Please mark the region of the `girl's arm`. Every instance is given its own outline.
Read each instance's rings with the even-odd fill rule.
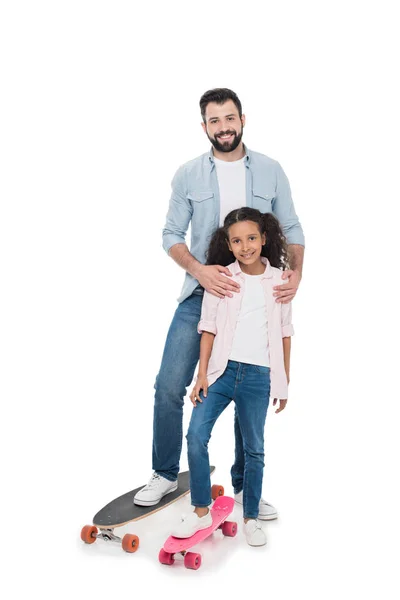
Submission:
[[[200,344],[200,358],[198,374],[196,383],[190,395],[191,402],[196,406],[196,401],[202,402],[200,395],[200,391],[203,390],[204,397],[207,397],[208,385],[207,375],[208,365],[212,350],[215,336],[215,334],[205,331],[203,331]]]
[[[284,336],[283,341],[284,364],[288,385],[290,381],[290,363],[291,341],[291,337],[285,337]]]
[[[200,345],[200,359],[199,366],[198,375],[206,377],[208,368],[208,365],[212,350],[214,342],[215,334],[205,331],[202,334]]]
[[[284,360],[284,366],[288,385],[290,380],[290,363],[291,341],[291,337],[294,333],[292,322],[292,310],[291,303],[286,304],[282,304],[281,322],[282,330],[282,337]],[[287,402],[287,398],[285,399],[279,399],[279,408],[274,412],[279,413],[286,407]],[[276,406],[278,399],[274,397],[273,405]]]

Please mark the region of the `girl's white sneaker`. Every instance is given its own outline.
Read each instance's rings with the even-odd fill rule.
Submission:
[[[204,517],[200,517],[194,512],[184,516],[181,521],[174,529],[171,533],[172,536],[180,538],[188,538],[195,534],[197,531],[205,529],[212,525],[212,518],[210,510]]]
[[[244,523],[244,531],[247,543],[252,546],[261,546],[266,544],[267,540],[265,532],[262,530],[261,525],[258,521],[259,520],[251,519],[246,523]]]

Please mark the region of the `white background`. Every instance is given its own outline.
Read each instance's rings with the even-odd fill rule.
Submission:
[[[6,598],[135,597],[168,598],[179,593],[196,599],[214,595],[320,599],[365,597],[398,598],[399,585],[394,573],[399,557],[398,433],[399,411],[397,332],[399,187],[398,180],[398,27],[395,20],[395,2],[187,2],[54,1],[20,2],[2,1],[0,19],[1,71],[1,422],[3,591]],[[151,473],[153,386],[168,328],[183,281],[183,273],[161,249],[161,236],[174,172],[180,164],[208,150],[209,144],[200,126],[199,98],[206,89],[227,86],[238,92],[247,118],[244,140],[249,147],[279,160],[290,179],[295,205],[307,238],[304,277],[293,307],[294,323],[290,401],[283,414],[268,413],[264,496],[278,507],[280,519],[266,526],[268,545],[258,550],[246,546],[241,530],[234,540],[216,535],[202,546],[203,566],[196,572],[158,565],[157,555],[173,521],[190,507],[185,501],[125,529],[141,536],[141,547],[134,556],[101,542],[86,547],[79,538],[80,529],[107,501],[148,480]],[[231,493],[229,474],[233,451],[232,410],[220,418],[210,443],[211,461],[218,466],[214,479]],[[185,429],[192,409],[185,404]],[[181,467],[187,467],[185,443]]]

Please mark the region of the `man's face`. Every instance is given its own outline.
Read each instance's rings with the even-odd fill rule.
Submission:
[[[206,122],[201,124],[208,138],[216,150],[220,152],[231,152],[237,148],[241,142],[243,131],[243,127],[245,123],[245,116],[239,117],[238,110],[232,100],[229,100],[223,104],[219,104],[212,102],[207,105],[205,115]]]

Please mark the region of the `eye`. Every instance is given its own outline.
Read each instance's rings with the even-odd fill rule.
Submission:
[[[252,241],[254,241],[256,238],[256,236],[251,236],[248,238]]]

